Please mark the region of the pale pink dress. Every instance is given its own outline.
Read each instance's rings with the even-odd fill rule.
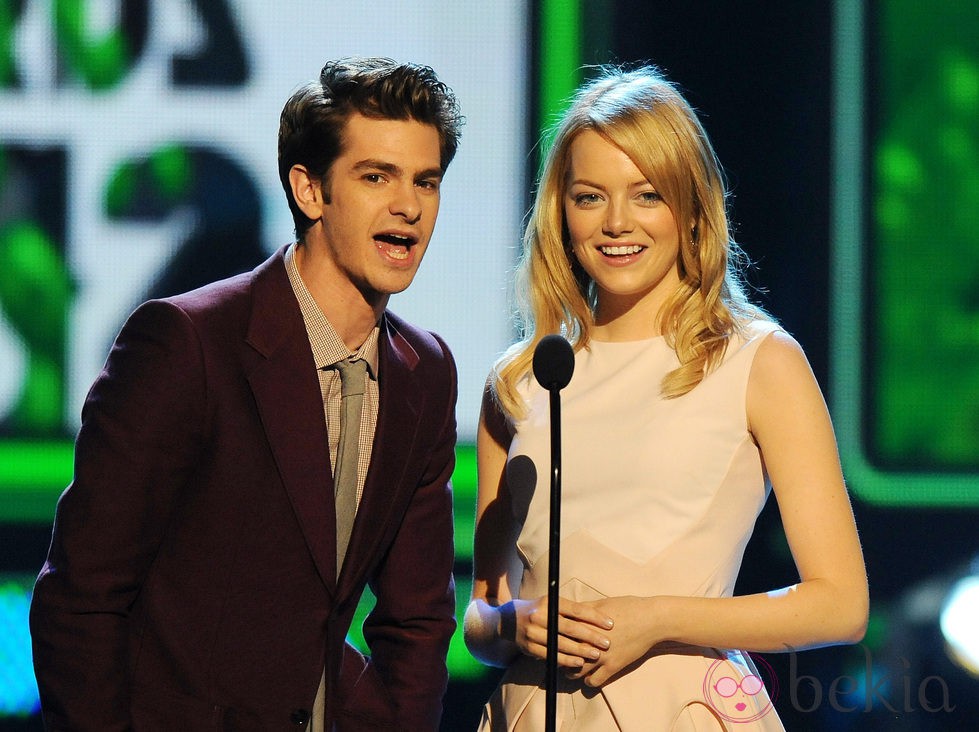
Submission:
[[[760,342],[778,326],[758,321],[729,345],[722,364],[688,395],[666,401],[659,394],[662,377],[679,363],[663,337],[634,342],[596,342],[576,354],[574,376],[561,394],[562,442],[561,595],[578,600],[624,595],[732,596],[743,552],[769,491],[759,452],[746,427],[746,389],[749,372]],[[741,679],[753,674],[774,687],[763,663],[757,671],[746,654],[728,650],[675,645],[647,655],[634,669],[597,690],[563,679],[558,699],[558,730],[565,732],[675,732],[690,730],[765,732],[784,729],[764,688],[754,694],[753,679]],[[531,599],[547,594],[550,470],[548,393],[530,380],[523,393],[530,403],[529,418],[518,423],[509,453],[507,477],[520,530],[515,551],[524,570],[518,596]],[[481,731],[542,732],[545,724],[544,663],[523,656],[511,666],[485,708]]]

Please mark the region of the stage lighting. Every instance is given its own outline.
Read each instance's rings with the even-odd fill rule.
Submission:
[[[973,562],[973,573],[957,580],[948,593],[940,614],[940,626],[949,656],[958,664],[974,675],[979,676],[979,625],[976,621],[979,616],[979,575],[975,572],[979,567],[979,559]]]

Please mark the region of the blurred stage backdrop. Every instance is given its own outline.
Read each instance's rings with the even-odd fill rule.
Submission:
[[[427,63],[457,92],[468,120],[459,154],[448,173],[436,237],[413,287],[390,303],[395,311],[446,336],[460,367],[459,466],[455,475],[459,614],[469,598],[475,477],[472,443],[482,382],[495,356],[511,341],[509,282],[540,151],[540,135],[593,64],[650,60],[664,68],[700,111],[730,177],[736,235],[756,264],[751,276],[757,297],[804,345],[831,406],[867,557],[873,599],[871,630],[860,646],[763,656],[777,709],[789,730],[959,730],[979,728],[977,625],[979,614],[979,202],[979,15],[972,0],[843,0],[811,3],[602,0],[507,0],[498,3],[293,0],[0,0],[0,730],[41,730],[26,621],[33,578],[44,559],[56,498],[72,478],[72,443],[81,404],[121,323],[139,302],[249,269],[292,237],[292,224],[275,171],[277,116],[288,95],[331,57],[368,53]],[[797,580],[773,500],[763,513],[745,558],[738,592],[768,590]],[[470,659],[459,636],[452,645],[444,730],[471,730],[499,674]]]

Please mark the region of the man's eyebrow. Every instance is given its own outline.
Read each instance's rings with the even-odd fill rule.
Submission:
[[[400,176],[403,172],[400,166],[382,160],[374,159],[364,159],[356,163],[353,167],[353,171],[369,170],[376,170],[394,175]]]
[[[367,170],[379,171],[397,177],[403,176],[404,170],[399,166],[393,163],[377,159],[364,159],[356,163],[353,167],[353,172],[359,172]],[[444,172],[439,166],[421,171],[415,175],[415,180],[423,180],[435,178],[440,179],[444,176]]]
[[[444,171],[440,168],[432,168],[419,172],[416,176],[416,180],[422,180],[435,178],[440,180],[444,175]]]

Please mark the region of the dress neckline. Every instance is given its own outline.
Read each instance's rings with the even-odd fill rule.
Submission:
[[[655,343],[660,341],[665,342],[665,335],[661,334],[654,336],[632,340],[617,340],[613,341],[591,338],[589,341],[589,348],[594,344],[600,344],[601,347],[627,347],[631,345],[646,345]]]

